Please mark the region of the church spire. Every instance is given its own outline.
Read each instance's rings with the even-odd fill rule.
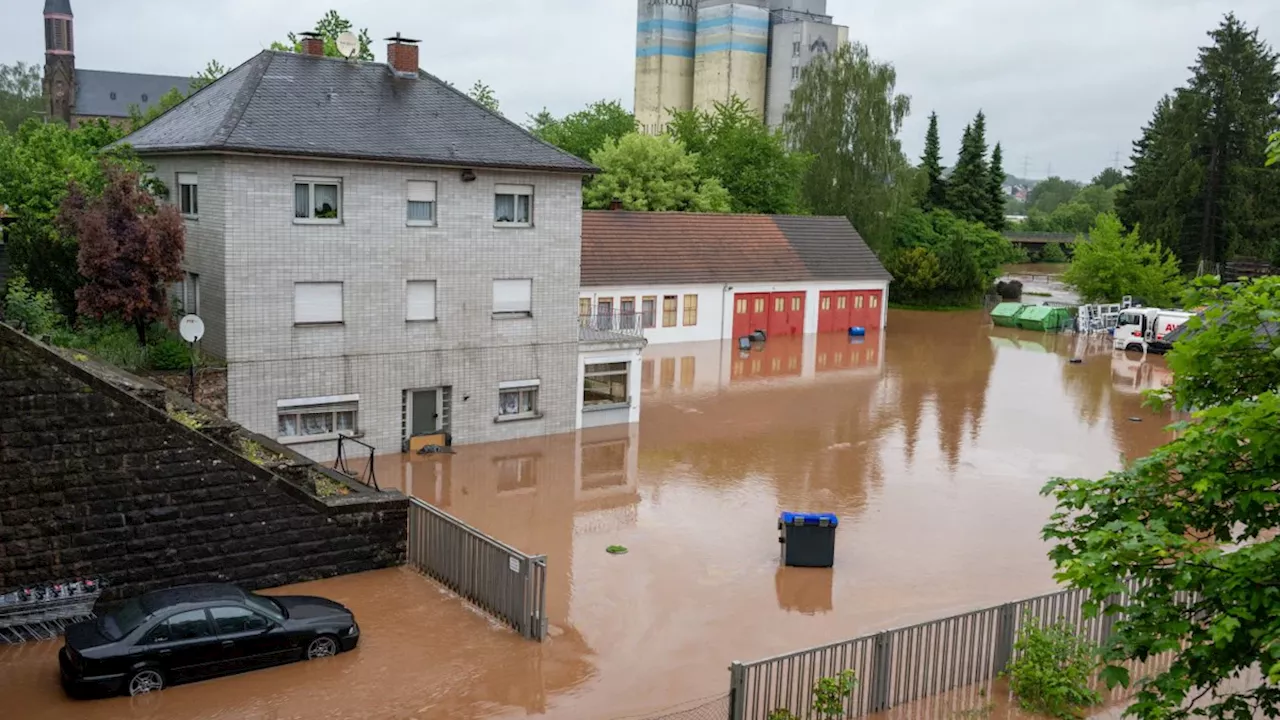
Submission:
[[[44,88],[49,118],[70,122],[75,99],[74,21],[70,0],[46,0],[44,10],[46,53]]]

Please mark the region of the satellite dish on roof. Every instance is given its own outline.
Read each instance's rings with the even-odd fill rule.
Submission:
[[[342,33],[337,37],[336,42],[337,48],[340,54],[347,58],[353,58],[359,51],[360,45],[356,35],[348,31]]]

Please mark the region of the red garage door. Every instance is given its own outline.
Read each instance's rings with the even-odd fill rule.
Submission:
[[[852,324],[852,293],[845,291],[828,291],[820,293],[818,333],[839,332],[845,333]]]
[[[735,338],[746,336],[757,330],[769,331],[770,303],[769,293],[740,293],[735,295],[733,331]]]
[[[768,328],[768,334],[772,337],[798,335],[804,334],[804,315],[805,293],[801,292],[771,293],[769,304],[770,312]]]

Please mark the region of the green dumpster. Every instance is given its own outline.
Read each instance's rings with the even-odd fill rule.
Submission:
[[[1016,326],[1023,329],[1045,331],[1057,331],[1072,325],[1069,311],[1065,308],[1040,305],[1027,307],[1015,318]]]
[[[995,325],[1005,327],[1017,327],[1017,319],[1027,306],[1020,303],[1010,302],[997,304],[990,314],[992,320]]]

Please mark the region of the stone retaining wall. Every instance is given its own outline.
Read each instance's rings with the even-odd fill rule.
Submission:
[[[0,593],[28,584],[92,575],[108,579],[110,596],[119,597],[169,585],[214,581],[234,582],[248,588],[260,588],[397,565],[404,562],[407,501],[400,493],[364,491],[333,498],[316,498],[285,478],[244,458],[216,439],[175,421],[155,401],[160,387],[132,392],[6,326],[0,324]]]

